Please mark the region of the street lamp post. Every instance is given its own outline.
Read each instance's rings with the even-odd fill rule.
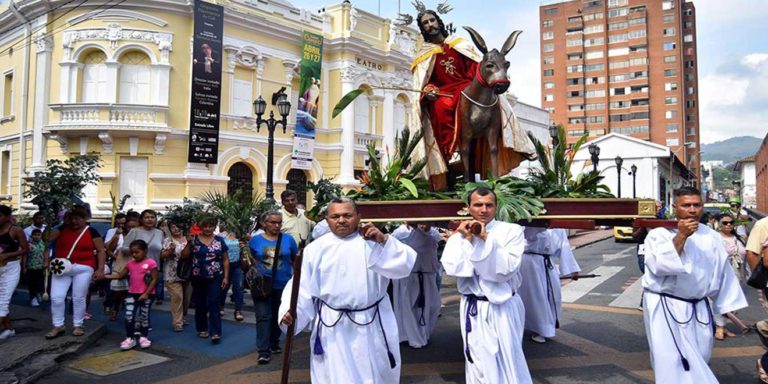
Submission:
[[[597,168],[599,160],[600,148],[599,146],[594,143],[593,143],[588,146],[588,150],[590,154],[591,159],[593,166],[593,171],[597,173]]]
[[[619,156],[616,156],[615,161],[617,168],[617,177],[618,175],[617,183],[618,187],[617,190],[618,194],[618,198],[621,198],[621,175],[623,159]]]
[[[552,122],[548,129],[550,136],[552,139],[552,161],[554,169],[556,175],[558,175],[558,180],[559,178],[558,168],[555,154],[557,148],[559,144],[558,127]]]
[[[633,198],[636,198],[636,182],[637,166],[634,164],[633,164],[630,169],[631,169],[631,173],[633,178]]]
[[[268,143],[266,193],[266,200],[270,202],[274,202],[273,174],[274,152],[274,132],[278,125],[282,125],[284,134],[287,128],[287,117],[290,111],[291,105],[284,94],[280,96],[277,103],[279,115],[283,118],[279,120],[274,120],[274,111],[269,111],[269,118],[265,120],[262,117],[266,109],[266,101],[260,96],[253,102],[255,114],[257,115],[256,128],[258,132],[262,123],[266,124],[268,131]]]

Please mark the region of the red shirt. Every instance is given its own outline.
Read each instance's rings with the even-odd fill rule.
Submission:
[[[97,238],[101,238],[100,234],[93,228],[89,227],[74,247],[70,260],[74,264],[80,264],[90,266],[95,270],[97,266],[96,251],[93,239]],[[56,258],[66,258],[72,248],[75,241],[80,235],[83,229],[74,230],[67,226],[60,229],[60,237],[56,240],[55,255]]]

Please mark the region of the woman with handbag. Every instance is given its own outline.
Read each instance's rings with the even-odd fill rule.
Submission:
[[[11,208],[4,205],[0,205],[0,327],[2,327],[2,331],[0,331],[0,340],[4,340],[15,335],[15,331],[12,326],[11,319],[9,315],[9,307],[12,296],[19,282],[22,268],[20,260],[29,250],[25,235],[22,229],[13,225],[11,218],[12,214]]]
[[[130,254],[129,245],[136,240],[144,240],[148,245],[148,257],[156,262],[159,266],[159,270],[160,274],[156,289],[155,304],[162,304],[164,296],[164,285],[163,272],[164,268],[160,256],[163,246],[164,233],[156,227],[157,221],[157,213],[153,210],[147,209],[142,211],[139,217],[139,226],[129,232],[125,239],[122,249],[126,254]]]
[[[292,276],[292,256],[298,254],[298,248],[292,236],[281,233],[282,215],[279,211],[270,211],[263,214],[260,221],[265,232],[252,238],[248,244],[255,261],[248,271],[246,277],[250,287],[255,309],[257,333],[258,364],[267,364],[271,359],[271,354],[280,353],[279,340],[281,333],[278,323],[278,315],[283,289]]]
[[[73,336],[81,336],[85,334],[83,323],[86,307],[86,297],[91,280],[103,279],[106,256],[104,244],[101,235],[94,229],[87,225],[88,213],[86,209],[81,206],[75,206],[69,214],[69,222],[60,228],[56,241],[54,258],[50,263],[52,277],[51,284],[51,305],[52,319],[54,328],[44,337],[51,339],[61,336],[65,333],[65,299],[68,291],[72,286],[73,318]]]
[[[228,248],[223,238],[214,235],[214,230],[218,220],[212,216],[204,216],[197,223],[202,232],[193,238],[188,238],[188,244],[181,253],[181,259],[191,258],[192,266],[192,285],[195,292],[195,317],[196,329],[200,338],[206,338],[211,337],[212,344],[218,344],[221,339],[221,319],[219,303],[222,288],[227,287],[229,268]]]
[[[171,236],[166,238],[163,243],[163,250],[160,255],[165,264],[165,277],[166,287],[170,295],[172,325],[175,332],[182,332],[192,291],[189,285],[189,276],[179,276],[178,271],[179,262],[182,252],[187,244],[187,240],[183,233],[182,229],[174,223],[166,221]]]

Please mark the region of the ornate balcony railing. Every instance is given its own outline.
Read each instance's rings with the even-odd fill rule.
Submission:
[[[82,130],[108,130],[112,129],[121,130],[149,130],[154,131],[168,129],[168,107],[161,106],[129,104],[93,103],[70,103],[68,104],[51,104],[50,108],[58,113],[58,118],[49,124],[48,129],[55,130],[77,129]]]

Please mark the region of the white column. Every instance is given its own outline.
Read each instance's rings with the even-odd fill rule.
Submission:
[[[369,106],[371,107],[370,112],[369,120],[370,122],[369,133],[373,135],[377,135],[377,125],[378,121],[377,116],[379,115],[377,114],[379,103],[379,99],[375,96],[369,97]]]
[[[354,136],[355,132],[354,125],[354,108],[346,108],[342,113],[341,117],[342,131],[341,137],[342,151],[340,161],[340,171],[335,183],[345,186],[358,184],[354,177]],[[342,94],[345,95],[354,89],[352,79],[342,73]]]
[[[106,92],[107,99],[102,102],[111,103],[117,103],[118,99],[118,94],[119,80],[118,71],[120,64],[119,62],[106,62],[106,83],[110,91]]]
[[[394,148],[395,133],[394,120],[394,91],[390,90],[385,90],[384,93],[383,109],[382,128],[383,143],[384,151],[388,150],[393,154]],[[382,160],[385,164],[387,160],[387,155],[383,155]]]
[[[31,174],[44,170],[45,164],[46,142],[43,136],[43,128],[48,122],[48,105],[50,98],[50,89],[49,84],[51,68],[52,38],[39,34],[36,40],[37,52],[34,102],[32,163],[28,170]]]
[[[77,76],[77,69],[81,66],[79,63],[71,62],[60,63],[60,73],[61,81],[60,88],[59,103],[72,103],[76,102]]]
[[[226,74],[228,85],[229,83],[229,91],[227,97],[229,108],[229,113],[232,114],[234,113],[234,94],[235,76],[236,58],[237,50],[233,48],[226,48],[226,64],[223,70],[223,73]]]

